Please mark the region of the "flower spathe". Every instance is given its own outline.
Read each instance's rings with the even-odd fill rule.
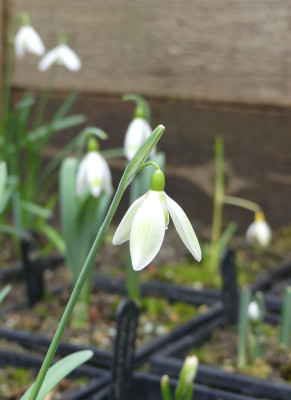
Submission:
[[[93,197],[97,197],[103,192],[107,194],[111,194],[113,190],[112,187],[112,182],[111,173],[108,164],[102,156],[98,151],[89,151],[85,156],[81,162],[77,173],[76,182],[76,195],[81,196],[89,189]]]
[[[201,250],[196,236],[189,220],[181,207],[162,190],[153,190],[153,184],[148,192],[133,203],[123,218],[114,235],[112,244],[117,245],[129,240],[130,242],[130,250],[133,269],[138,271],[144,268],[150,263],[160,250],[169,221],[169,213],[180,237],[188,249],[197,261],[201,261]]]
[[[15,49],[16,56],[19,58],[23,58],[24,54],[27,52],[29,52],[39,56],[43,55],[45,51],[44,45],[38,33],[29,25],[23,25],[18,31],[15,37],[14,45]]]
[[[128,128],[125,136],[124,147],[124,151],[126,158],[130,161],[141,146],[147,139],[151,134],[152,130],[148,122],[142,117],[135,117],[131,122]],[[155,148],[151,154],[151,155],[155,155]]]
[[[65,44],[61,44],[49,51],[45,55],[41,60],[38,67],[42,71],[46,70],[49,68],[55,63],[59,65],[64,65],[68,69],[72,71],[78,71],[81,67],[81,61],[77,54],[68,46]]]
[[[270,243],[272,235],[271,229],[267,222],[265,220],[264,214],[261,212],[257,212],[255,215],[255,220],[249,227],[246,234],[246,238],[248,242],[253,243],[257,243],[261,246],[263,247],[267,247]]]

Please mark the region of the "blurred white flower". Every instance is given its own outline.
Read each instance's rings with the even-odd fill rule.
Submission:
[[[25,52],[29,52],[35,54],[39,56],[43,55],[45,51],[44,45],[40,37],[36,31],[29,25],[23,25],[18,31],[15,37],[14,43],[16,56],[19,58],[23,58]]]
[[[189,220],[180,206],[163,192],[164,184],[161,191],[152,185],[150,190],[131,205],[118,227],[113,238],[113,244],[118,245],[130,239],[130,250],[133,269],[137,271],[141,270],[150,263],[160,250],[169,221],[169,212],[176,229],[181,239],[197,261],[201,261],[201,250],[196,236]],[[153,175],[158,172],[163,173],[158,170]]]
[[[257,212],[255,215],[255,220],[249,227],[246,234],[246,238],[249,243],[257,243],[261,246],[263,247],[267,247],[270,243],[272,235],[271,229],[267,222],[265,220],[264,214],[261,212]]]
[[[128,128],[125,136],[124,147],[124,151],[126,158],[130,161],[141,146],[147,139],[151,135],[152,131],[151,127],[145,119],[141,117],[135,117],[130,124]],[[151,154],[153,157],[156,152],[155,147]]]
[[[107,194],[111,194],[113,190],[112,186],[112,182],[111,173],[108,164],[98,151],[89,151],[85,156],[81,162],[77,173],[76,182],[76,195],[80,196],[83,194],[89,189],[93,197],[97,197],[103,192]]]
[[[185,374],[183,377],[185,380],[185,385],[187,386],[192,385],[196,375],[199,362],[197,357],[194,355],[190,356],[187,356],[185,360],[183,368],[180,375]]]
[[[248,317],[251,321],[256,322],[259,320],[260,316],[260,309],[258,303],[255,301],[251,301],[248,307]]]
[[[78,71],[81,67],[81,60],[73,50],[65,44],[61,44],[53,49],[47,52],[41,60],[39,64],[38,69],[42,71],[46,70],[51,67],[51,65],[55,63],[59,65],[64,65],[68,69],[72,71]]]

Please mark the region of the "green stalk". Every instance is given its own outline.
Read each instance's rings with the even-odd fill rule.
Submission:
[[[91,269],[91,265],[104,238],[124,192],[126,188],[131,182],[135,176],[139,167],[143,164],[162,135],[165,128],[160,124],[137,152],[125,170],[118,187],[108,212],[89,253],[78,278],[67,305],[47,353],[40,370],[31,393],[30,400],[36,400],[39,392],[44,381],[52,360],[57,350],[58,346],[69,320],[79,296],[85,281]]]
[[[285,290],[282,307],[282,311],[281,320],[282,320],[281,325],[279,332],[278,342],[279,346],[279,350],[283,350],[291,348],[290,347],[291,323],[291,287],[287,287]]]
[[[248,324],[249,321],[248,318],[248,307],[251,300],[251,295],[249,289],[243,289],[240,295],[239,309],[238,322],[238,350],[237,365],[239,369],[244,367],[246,364],[247,338]]]
[[[215,143],[215,184],[214,207],[212,225],[212,230],[210,252],[210,261],[209,265],[210,271],[215,272],[218,266],[220,254],[219,253],[219,242],[221,234],[222,226],[223,207],[224,193],[224,157],[223,142],[221,138],[216,138]]]
[[[223,199],[224,204],[227,204],[241,207],[254,212],[254,213],[261,212],[261,207],[257,204],[251,201],[234,196],[224,196],[224,201]]]
[[[34,122],[34,129],[35,129],[41,125],[43,121],[43,117],[46,106],[50,92],[51,92],[52,86],[55,79],[56,74],[58,65],[55,63],[50,69],[48,78],[46,86],[40,98],[37,109]]]
[[[7,52],[5,55],[6,62],[5,67],[3,87],[2,102],[2,121],[6,121],[9,110],[10,97],[11,85],[11,79],[13,63],[14,49],[14,43],[16,28],[19,23],[20,19],[18,15],[17,17],[13,19],[12,24],[8,37]]]

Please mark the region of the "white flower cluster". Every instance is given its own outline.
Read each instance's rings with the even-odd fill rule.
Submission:
[[[68,69],[72,71],[78,71],[81,67],[81,61],[77,54],[68,46],[65,44],[60,44],[54,48],[46,53],[40,61],[38,66],[39,70],[43,71],[49,69],[53,64],[64,65]],[[18,31],[16,35],[14,43],[16,56],[19,58],[23,58],[24,55],[27,51],[38,56],[42,56],[45,52],[45,47],[39,35],[32,26],[28,25],[23,25]]]

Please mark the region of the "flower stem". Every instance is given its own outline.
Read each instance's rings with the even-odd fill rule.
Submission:
[[[124,191],[123,187],[119,186],[106,217],[102,225],[94,242],[87,258],[81,271],[78,279],[73,290],[65,310],[50,346],[32,390],[30,400],[36,400],[38,394],[46,375],[65,329],[68,323],[73,310],[91,267],[91,265],[108,229]]]
[[[51,68],[49,72],[49,76],[48,77],[46,86],[40,98],[38,105],[34,122],[34,128],[40,127],[43,121],[43,117],[46,106],[50,92],[51,92],[52,86],[55,79],[56,74],[58,66],[57,64],[54,64]]]
[[[211,271],[215,271],[218,265],[219,261],[219,242],[221,234],[222,224],[223,207],[224,197],[224,171],[223,169],[224,159],[223,142],[221,138],[216,138],[215,143],[215,189],[214,206],[212,228],[211,242],[210,253],[210,262],[209,267]]]
[[[234,196],[224,196],[223,202],[224,204],[228,204],[238,206],[242,208],[244,208],[254,212],[254,213],[261,212],[261,207],[257,204],[251,201]]]
[[[11,85],[11,77],[13,64],[14,46],[14,42],[16,30],[17,25],[18,25],[20,20],[20,16],[13,19],[11,27],[8,36],[7,51],[5,59],[6,59],[4,78],[3,87],[2,110],[2,121],[6,121],[9,110],[10,97]]]
[[[153,166],[158,170],[160,169],[159,165],[156,163],[152,161],[150,161],[145,163],[138,169],[138,173],[139,172],[144,168],[148,166]]]
[[[141,147],[137,152],[125,170],[118,187],[107,214],[94,242],[81,271],[78,279],[73,290],[65,310],[51,343],[36,380],[29,400],[36,400],[49,368],[52,360],[57,350],[58,346],[69,320],[87,277],[90,271],[92,263],[108,229],[119,203],[126,188],[135,176],[139,168],[144,162],[164,132],[164,126],[159,125],[152,133],[145,143]]]

